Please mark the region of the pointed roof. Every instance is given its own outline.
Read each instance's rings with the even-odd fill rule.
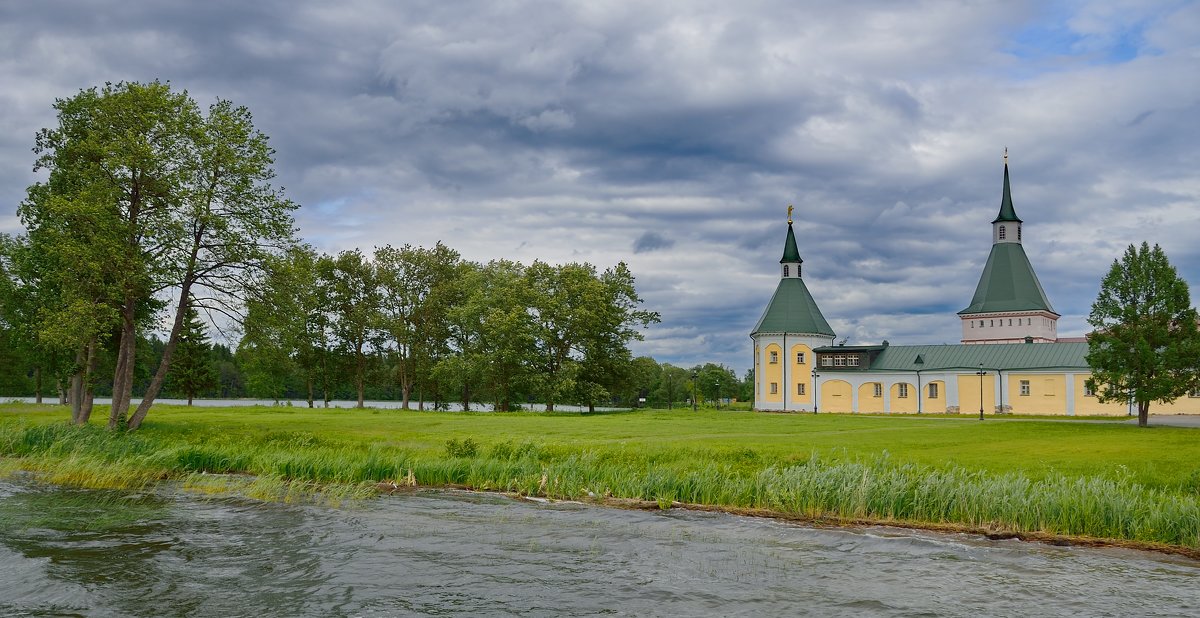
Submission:
[[[791,221],[789,221],[783,256],[779,263],[802,263],[803,261],[799,255],[796,240]]]
[[[782,278],[771,300],[759,321],[751,333],[752,336],[761,332],[824,335],[831,337],[836,335],[827,322],[801,278]]]
[[[998,312],[1043,310],[1055,313],[1046,296],[1021,244],[1000,242],[993,245],[970,305],[958,315]]]
[[[1009,176],[1009,171],[1007,161],[1007,150],[1005,156],[1003,187],[1002,200],[999,213],[992,223],[1003,222],[1023,222],[1017,217],[1012,203]]]

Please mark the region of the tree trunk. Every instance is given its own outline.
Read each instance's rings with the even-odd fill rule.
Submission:
[[[67,405],[66,394],[60,377],[59,379],[56,379],[56,390],[58,397],[58,405]]]
[[[85,425],[90,421],[90,417],[93,410],[94,398],[95,394],[92,386],[99,359],[96,340],[94,338],[88,343],[87,362],[84,378],[84,387],[82,396],[80,420],[79,424]]]
[[[108,429],[115,429],[124,423],[127,416],[131,398],[136,332],[136,301],[131,297],[127,297],[121,311],[122,317],[122,328],[118,340],[118,357],[114,373],[112,402]]]
[[[314,381],[310,373],[306,375],[307,381],[307,404],[310,409],[314,408]]]
[[[1148,421],[1149,401],[1138,401],[1138,423],[1139,427],[1148,427]]]
[[[41,367],[36,365],[34,369],[35,389],[35,401],[38,405],[43,403],[43,395],[42,390],[43,388]]]
[[[364,384],[365,362],[365,357],[360,350],[357,354],[356,373],[357,401],[357,408],[364,408]]]
[[[182,287],[176,315],[170,336],[164,348],[162,357],[159,366],[138,407],[128,423],[128,430],[136,430],[141,424],[162,387],[169,369],[173,353],[178,344],[190,304],[190,289],[193,283],[190,269]]]
[[[193,405],[193,395],[189,393],[187,399],[187,406],[190,406],[189,407]]]
[[[72,424],[79,425],[82,414],[82,409],[84,374],[84,368],[87,361],[85,353],[87,347],[82,347],[76,352],[75,363],[72,374],[70,378],[70,387],[69,398],[71,409],[71,416]]]

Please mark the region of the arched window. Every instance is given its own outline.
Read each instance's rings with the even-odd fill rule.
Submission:
[[[1000,226],[999,227],[998,236],[1000,240],[1002,240],[1006,239],[1006,226],[1002,225]]]
[[[784,264],[783,269],[783,273],[784,277],[788,277],[789,275],[789,266]]]
[[[1018,226],[1018,241],[1022,240],[1021,239],[1021,228],[1022,227]]]

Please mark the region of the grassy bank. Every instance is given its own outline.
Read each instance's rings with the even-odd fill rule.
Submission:
[[[62,408],[0,405],[0,467],[36,471],[49,481],[92,487],[131,487],[174,478],[199,491],[223,491],[233,479],[248,494],[275,500],[320,491],[335,498],[365,494],[378,486],[456,486],[565,499],[616,498],[749,509],[807,518],[963,525],[973,529],[1095,537],[1200,548],[1199,432],[1174,428],[1140,429],[1126,425],[758,414],[739,412],[658,411],[590,416],[573,415],[424,413],[388,410],[310,410],[297,408],[156,408],[141,431],[130,435],[64,425]]]

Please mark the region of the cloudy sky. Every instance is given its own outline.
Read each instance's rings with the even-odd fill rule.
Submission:
[[[635,273],[644,303],[663,317],[634,351],[681,365],[715,360],[743,371],[751,362],[749,333],[776,285],[789,204],[794,204],[807,284],[836,333],[854,343],[956,343],[961,334],[956,312],[968,304],[990,246],[990,222],[999,207],[1004,147],[1009,149],[1015,207],[1025,222],[1024,245],[1057,312],[1062,336],[1081,334],[1102,274],[1128,243],[1159,242],[1200,298],[1200,3],[1175,1],[987,2],[624,2],[339,2],[243,1],[94,3],[45,0],[0,5],[0,232],[20,232],[15,208],[32,181],[34,132],[54,123],[53,100],[108,81],[163,79],[206,105],[220,97],[249,107],[277,150],[278,181],[296,203],[302,237],[324,251],[443,241],[471,260],[586,261],[606,268],[624,259]]]

